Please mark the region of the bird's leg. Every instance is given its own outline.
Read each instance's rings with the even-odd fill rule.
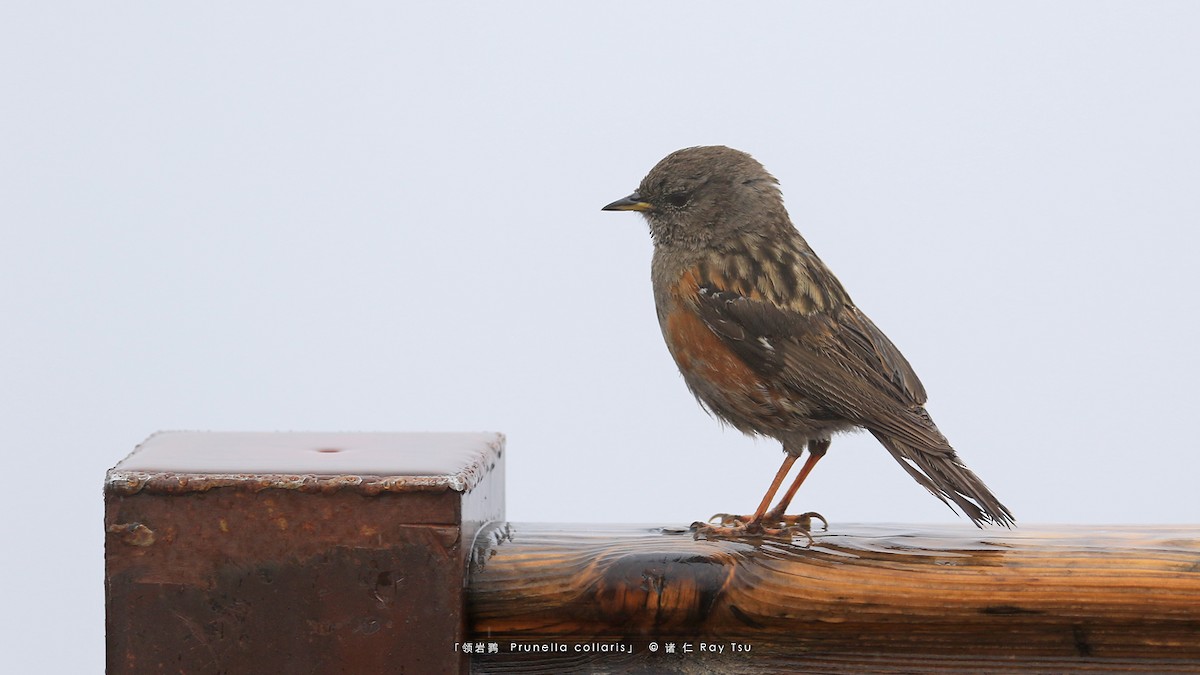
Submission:
[[[757,528],[775,495],[778,491],[784,479],[797,459],[798,455],[787,453],[782,464],[760,504],[753,516],[749,517],[724,513],[716,514],[710,518],[709,522],[716,521],[721,525],[745,526],[749,531]]]
[[[785,527],[796,527],[806,532],[810,529],[811,518],[816,517],[823,523],[824,529],[828,529],[828,523],[819,513],[809,512],[796,516],[788,516],[784,513],[800,487],[818,461],[825,455],[830,445],[830,439],[819,439],[808,441],[809,456],[791,485],[777,505],[762,517],[771,526],[783,525]]]
[[[790,453],[788,453],[772,482],[750,521],[752,523],[757,523],[761,521],[771,502],[781,485],[783,480],[791,469],[798,457]]]

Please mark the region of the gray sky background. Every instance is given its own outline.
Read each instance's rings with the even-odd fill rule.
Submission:
[[[1195,523],[1200,520],[1196,434],[1200,272],[1200,5],[1193,3],[793,3],[734,8],[723,3],[325,3],[18,3],[0,7],[0,317],[0,402],[9,477],[3,651],[14,672],[97,672],[103,653],[102,474],[154,430],[498,430],[508,434],[508,515],[511,520],[687,523],[719,511],[752,510],[782,457],[776,444],[721,429],[689,396],[659,336],[647,277],[651,245],[641,217],[598,210],[631,191],[654,162],[681,146],[722,143],[753,153],[779,178],[794,221],[863,308],[904,351],[931,393],[929,410],[966,460],[1024,523]],[[963,522],[913,482],[869,435],[840,436],[796,501],[839,522]]]

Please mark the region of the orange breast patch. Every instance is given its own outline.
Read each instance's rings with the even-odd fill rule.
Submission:
[[[766,383],[752,370],[703,322],[692,308],[700,285],[699,272],[695,269],[690,269],[683,274],[673,293],[674,309],[666,316],[665,331],[670,349],[680,368],[687,375],[701,378],[716,387],[731,393],[744,394],[750,392],[762,392]]]
[[[711,331],[694,312],[686,308],[678,308],[666,317],[666,332],[670,347],[679,367],[685,374],[701,378],[719,389],[741,393],[763,388],[763,382],[747,365],[722,342],[721,338]]]

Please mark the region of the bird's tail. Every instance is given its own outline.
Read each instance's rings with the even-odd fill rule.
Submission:
[[[897,438],[881,431],[870,431],[915,480],[953,509],[955,505],[978,526],[988,523],[1011,528],[1015,522],[1011,513],[991,492],[978,476],[962,463],[957,454],[949,444],[944,442],[938,447],[919,446],[906,439]],[[934,430],[938,437],[942,435]]]

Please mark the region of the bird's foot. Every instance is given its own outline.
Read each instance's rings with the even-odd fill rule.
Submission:
[[[766,513],[757,524],[759,528],[753,528],[754,520],[752,516],[736,515],[724,513],[717,513],[709,519],[708,523],[723,526],[746,527],[750,526],[754,529],[778,529],[795,528],[805,531],[810,531],[813,517],[822,523],[822,530],[828,530],[828,522],[822,515],[816,512],[808,512],[797,515],[780,514],[773,511]]]
[[[803,535],[812,544],[811,527],[813,517],[822,522],[822,530],[828,530],[828,524],[825,518],[815,511],[797,515],[778,515],[770,512],[757,522],[752,516],[737,515],[722,513],[716,514],[706,522],[694,522],[690,529],[695,534],[713,538],[731,538],[760,537],[790,541],[794,535]]]
[[[822,526],[821,531],[828,531],[828,522],[819,512],[808,512],[797,515],[778,514],[773,511],[767,513],[762,520],[767,523],[776,523],[780,528],[797,527],[802,529],[806,532],[810,532],[812,528],[812,521],[814,518],[820,521]]]

